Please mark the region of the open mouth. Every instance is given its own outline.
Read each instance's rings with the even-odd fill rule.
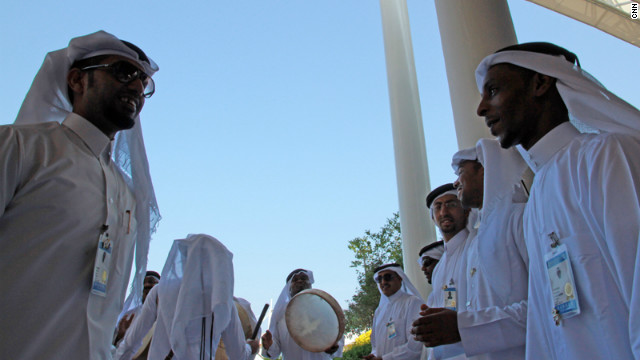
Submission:
[[[452,219],[448,217],[440,219],[440,222],[441,226],[445,226],[449,225],[453,223],[453,219]]]

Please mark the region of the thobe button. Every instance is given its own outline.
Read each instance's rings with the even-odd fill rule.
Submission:
[[[470,306],[471,302],[469,301],[467,301],[466,305],[467,307]]]
[[[109,197],[109,201],[112,205],[114,201],[112,197],[110,199]]]

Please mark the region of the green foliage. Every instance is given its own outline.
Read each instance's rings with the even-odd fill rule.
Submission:
[[[342,360],[360,360],[365,356],[371,354],[372,348],[370,343],[365,344],[355,345],[348,350],[343,353]]]
[[[354,254],[355,258],[350,265],[357,270],[359,287],[349,303],[345,313],[346,327],[345,331],[350,334],[360,333],[365,331],[371,327],[374,313],[380,298],[380,294],[376,284],[373,279],[373,270],[378,266],[385,263],[396,262],[402,265],[402,243],[399,217],[399,213],[394,213],[392,218],[388,219],[385,225],[376,234],[367,229],[364,236],[356,238],[350,241],[348,247]]]

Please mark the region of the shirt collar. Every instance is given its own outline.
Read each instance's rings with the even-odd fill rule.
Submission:
[[[466,239],[469,233],[467,229],[463,228],[462,230],[457,233],[454,237],[444,244],[445,249],[445,253],[449,253],[450,254],[462,245]]]
[[[546,134],[527,151],[522,148],[518,145],[518,149],[526,162],[535,173],[551,159],[551,157],[564,147],[574,138],[581,133],[568,121],[557,126]]]
[[[110,154],[112,141],[101,131],[86,119],[79,115],[71,112],[66,117],[62,124],[71,130],[82,139],[92,152],[98,158],[106,151]]]
[[[393,302],[395,301],[402,296],[405,292],[401,286],[400,289],[399,288],[397,292],[392,295],[386,298],[390,299],[389,300],[389,302]],[[384,296],[387,296],[383,294],[381,294]]]

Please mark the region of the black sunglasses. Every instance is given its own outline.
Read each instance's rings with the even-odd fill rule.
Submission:
[[[134,65],[126,61],[118,61],[110,64],[101,64],[88,66],[81,69],[82,71],[98,69],[108,70],[119,82],[127,84],[139,78],[145,87],[143,93],[144,98],[149,98],[155,93],[155,84],[152,78]]]
[[[396,276],[395,274],[387,273],[388,274],[381,275],[376,278],[376,282],[379,283],[381,283],[384,279],[384,281],[388,282],[396,278]]]

